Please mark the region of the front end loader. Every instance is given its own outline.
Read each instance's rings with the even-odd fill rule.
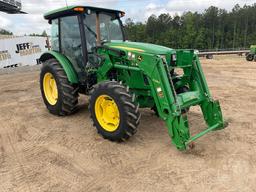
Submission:
[[[222,114],[219,102],[214,100],[211,95],[197,54],[192,50],[176,50],[161,46],[152,44],[132,42],[126,41],[122,24],[120,18],[124,16],[124,12],[116,10],[82,6],[70,6],[49,12],[44,16],[52,26],[52,50],[43,54],[40,59],[43,64],[40,79],[41,91],[44,102],[51,113],[62,116],[71,114],[76,111],[79,93],[90,96],[89,105],[92,121],[98,132],[106,139],[113,141],[124,141],[135,134],[141,118],[139,108],[152,108],[156,113],[166,124],[173,144],[180,150],[184,150],[196,140],[211,131],[219,130],[226,127]],[[191,137],[187,113],[192,106],[200,106],[207,126],[205,130]]]

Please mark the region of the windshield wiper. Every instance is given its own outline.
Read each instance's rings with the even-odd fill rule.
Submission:
[[[85,24],[84,24],[88,31],[92,33],[95,37],[96,38],[97,38],[97,34],[88,26]]]
[[[88,31],[92,33],[95,37],[96,38],[97,38],[97,34],[88,26],[85,24],[84,24]],[[101,39],[101,44],[105,44],[106,43],[111,41],[105,39]]]

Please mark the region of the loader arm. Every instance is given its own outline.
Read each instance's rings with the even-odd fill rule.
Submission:
[[[148,75],[152,89],[151,89],[157,108],[159,114],[162,119],[165,120],[169,134],[172,139],[173,144],[179,149],[184,151],[189,143],[201,137],[211,131],[223,128],[225,127],[220,106],[218,101],[214,101],[212,98],[205,79],[200,62],[197,55],[194,55],[192,51],[177,51],[177,65],[170,68],[182,68],[184,71],[184,77],[185,84],[189,86],[189,92],[178,95],[175,91],[174,84],[170,75],[170,69],[164,61],[160,58],[156,59],[156,66],[152,71],[148,71],[146,66],[140,65],[140,68]],[[187,114],[182,114],[181,109],[199,104],[203,113],[204,118],[208,127],[202,132],[192,137],[190,135],[188,119],[187,118]],[[191,61],[187,59],[190,55]]]

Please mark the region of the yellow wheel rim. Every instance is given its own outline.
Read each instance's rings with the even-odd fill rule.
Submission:
[[[43,83],[43,87],[45,96],[49,104],[54,105],[57,103],[58,97],[58,91],[56,81],[54,77],[51,73],[46,73],[44,76]]]
[[[120,122],[120,115],[118,107],[115,101],[110,96],[106,95],[102,95],[98,97],[95,104],[95,113],[97,120],[103,129],[109,132],[113,132],[117,130],[119,126]]]

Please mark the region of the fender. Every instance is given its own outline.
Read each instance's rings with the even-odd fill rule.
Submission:
[[[73,67],[72,68],[72,63],[63,55],[62,54],[55,51],[48,51],[44,53],[43,53],[40,58],[39,60],[42,62],[45,62],[46,60],[54,58],[55,59],[60,63],[64,70],[68,78],[69,82],[71,82],[73,84],[78,84],[78,78],[76,73]]]

